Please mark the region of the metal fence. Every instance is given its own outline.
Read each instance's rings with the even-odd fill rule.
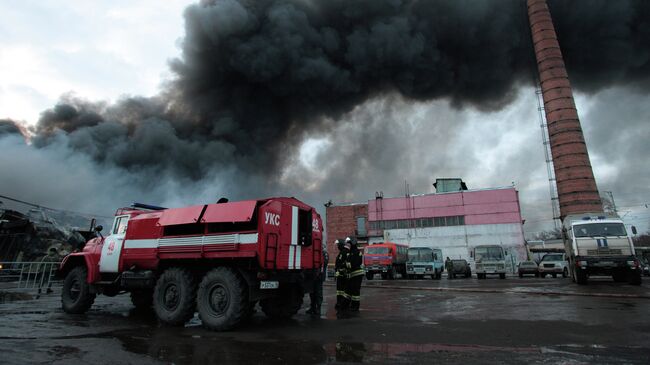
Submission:
[[[33,291],[40,293],[50,291],[52,287],[61,285],[62,281],[56,278],[56,273],[59,267],[60,262],[46,262],[0,262],[0,289],[8,290]]]

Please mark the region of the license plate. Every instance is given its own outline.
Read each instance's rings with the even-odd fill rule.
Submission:
[[[604,261],[603,262],[599,262],[595,263],[595,266],[614,266],[614,262]]]
[[[261,281],[260,284],[260,289],[275,289],[279,288],[279,282],[277,281]]]

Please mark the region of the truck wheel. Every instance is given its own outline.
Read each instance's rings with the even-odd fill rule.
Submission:
[[[563,278],[567,278],[568,276],[568,269],[565,267],[563,270],[562,276]]]
[[[396,272],[395,268],[391,268],[391,269],[388,273],[388,279],[390,280],[394,280],[396,276]]]
[[[642,281],[641,273],[639,272],[630,272],[628,275],[628,283],[632,285],[641,285]]]
[[[523,278],[523,275],[520,271],[519,276],[519,278]]]
[[[381,273],[381,276],[382,280],[387,280],[388,278],[388,274],[386,273]]]
[[[626,280],[626,273],[621,271],[616,271],[612,273],[612,277],[615,283],[616,282],[625,282]]]
[[[442,278],[442,271],[438,271],[436,274],[436,279],[439,280]]]
[[[87,282],[87,269],[83,266],[78,266],[71,270],[66,276],[64,280],[61,296],[62,308],[66,313],[75,314],[82,314],[88,311],[95,300],[96,294],[90,292],[90,286]]]
[[[587,273],[584,272],[584,270],[576,270],[576,283],[580,285],[586,285],[588,282],[588,278]]]
[[[271,318],[280,319],[286,319],[291,317],[296,314],[303,304],[303,294],[301,289],[294,286],[292,286],[282,291],[276,296],[264,299],[260,301],[261,308],[265,315]]]
[[[240,276],[229,268],[223,267],[218,267],[208,272],[203,278],[199,286],[197,293],[197,309],[201,320],[204,327],[216,331],[223,331],[231,329],[241,323],[247,317],[247,312],[251,309],[248,305],[247,288],[244,282]]]
[[[557,274],[555,273],[553,273],[552,276],[553,278],[557,278]]]
[[[188,270],[180,268],[171,268],[164,271],[158,280],[154,290],[153,301],[155,311],[160,321],[169,325],[179,326],[184,324],[193,317],[196,305],[196,285],[191,273]]]
[[[539,276],[541,278],[545,278],[546,276],[546,274],[544,273],[540,273]]]
[[[374,276],[374,274],[369,272],[367,273],[366,274],[366,279],[368,280],[372,280]]]
[[[131,291],[130,296],[132,304],[137,308],[135,309],[142,310],[147,309],[151,307],[153,303],[153,289],[141,289],[139,290],[135,290]]]
[[[501,273],[500,275],[499,273],[500,279],[505,279],[506,278],[506,274],[505,273]]]

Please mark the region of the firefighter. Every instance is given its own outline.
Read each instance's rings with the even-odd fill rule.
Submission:
[[[350,310],[353,312],[358,312],[360,305],[360,293],[363,276],[365,273],[362,265],[363,261],[362,253],[357,246],[356,241],[353,241],[348,237],[345,244],[350,246],[350,252],[346,263],[348,270],[348,281],[346,289],[346,293],[349,297],[350,303]]]
[[[327,273],[327,269],[329,260],[329,256],[327,252],[327,247],[325,243],[323,243],[322,248],[322,254],[323,260],[321,269],[314,280],[312,293],[310,293],[310,309],[306,313],[313,315],[321,315],[321,307],[323,299],[323,283],[326,279]]]
[[[346,292],[347,280],[347,263],[349,252],[349,248],[346,248],[343,242],[337,239],[335,242],[339,251],[335,263],[335,267],[336,289],[337,299],[335,308],[338,315],[346,312],[349,306],[349,298]]]
[[[453,268],[453,264],[449,257],[447,257],[445,261],[445,268],[447,271],[448,275],[448,279],[452,279],[453,277],[453,272],[452,274]]]

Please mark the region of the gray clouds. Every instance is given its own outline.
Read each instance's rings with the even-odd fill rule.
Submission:
[[[531,87],[535,68],[524,2],[367,0],[363,1],[220,0],[206,1],[186,8],[182,56],[169,64],[174,77],[156,98],[126,97],[111,105],[67,96],[51,109],[45,111],[33,132],[32,144],[25,148],[61,154],[60,159],[81,158],[101,171],[124,177],[134,189],[163,203],[192,191],[195,197],[208,195],[255,196],[277,192],[357,200],[366,198],[367,182],[389,179],[401,186],[407,178],[418,192],[436,176],[464,175],[488,185],[503,185],[503,179],[537,186],[537,178],[527,177],[528,155],[504,151],[501,160],[490,161],[490,171],[474,167],[488,165],[477,150],[505,142],[503,136],[491,135],[474,143],[459,137],[459,132],[477,133],[480,120],[511,109],[521,87]],[[591,95],[614,85],[637,88],[644,95],[650,76],[650,39],[647,1],[549,1],[574,87]],[[315,156],[318,174],[296,163],[302,143],[311,136],[331,141]],[[494,129],[507,131],[525,122],[536,127],[534,113],[511,115],[507,121],[490,121]],[[426,109],[425,115],[415,117],[414,125],[405,125],[407,114]],[[184,191],[163,191],[170,184],[183,187]],[[429,103],[437,109],[414,107],[411,103]],[[228,193],[217,194],[214,185]],[[471,172],[482,172],[481,178]]]

